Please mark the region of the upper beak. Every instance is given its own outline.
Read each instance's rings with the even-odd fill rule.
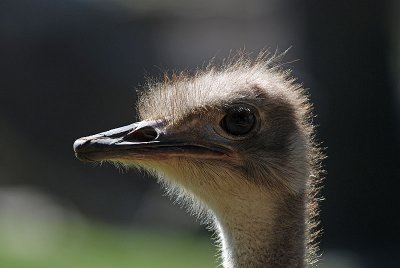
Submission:
[[[206,142],[201,142],[197,139],[188,135],[183,132],[165,132],[161,121],[142,121],[94,135],[80,138],[75,141],[73,146],[76,157],[82,161],[115,160],[150,160],[163,159],[173,157],[194,157],[220,158],[227,154],[227,149],[221,146],[214,144],[209,144]]]

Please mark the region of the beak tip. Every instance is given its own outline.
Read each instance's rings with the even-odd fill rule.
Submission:
[[[85,146],[88,142],[89,140],[82,138],[80,138],[76,140],[73,145],[74,152],[77,153],[81,152]]]
[[[87,146],[86,145],[90,143],[90,140],[88,140],[84,138],[79,138],[74,142],[73,147],[75,153],[75,157],[79,160],[83,162],[90,162],[94,161],[90,159],[85,156],[84,151]]]

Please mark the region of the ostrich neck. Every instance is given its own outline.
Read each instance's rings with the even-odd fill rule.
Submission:
[[[304,195],[294,196],[288,194],[285,198],[279,197],[274,198],[267,195],[250,195],[250,198],[236,198],[233,202],[230,198],[230,206],[217,209],[214,216],[217,230],[219,235],[222,249],[223,266],[226,268],[233,268],[280,267],[304,267],[304,259],[306,246],[305,241],[306,224],[305,223],[305,208]]]

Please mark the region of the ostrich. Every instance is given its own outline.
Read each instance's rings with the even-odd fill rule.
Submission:
[[[182,73],[165,76],[161,82],[151,81],[140,97],[137,105],[140,121],[126,126],[76,140],[73,148],[77,158],[83,161],[106,161],[144,169],[156,176],[167,191],[182,201],[217,233],[223,268],[288,267],[302,267],[313,264],[317,258],[317,246],[314,239],[318,232],[316,217],[318,213],[317,197],[321,155],[318,145],[314,142],[310,106],[307,96],[302,88],[280,64],[280,56],[271,56],[261,53],[254,61],[247,55],[239,55],[218,66],[212,64],[193,73]]]

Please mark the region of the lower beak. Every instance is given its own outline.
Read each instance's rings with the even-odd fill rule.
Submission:
[[[221,146],[201,144],[198,141],[194,142],[192,137],[187,137],[182,133],[167,134],[163,131],[159,121],[142,121],[94,135],[80,138],[75,141],[73,146],[76,156],[79,160],[87,162],[105,160],[156,160],[167,159],[173,157],[193,157],[220,158],[227,153],[226,149]]]

